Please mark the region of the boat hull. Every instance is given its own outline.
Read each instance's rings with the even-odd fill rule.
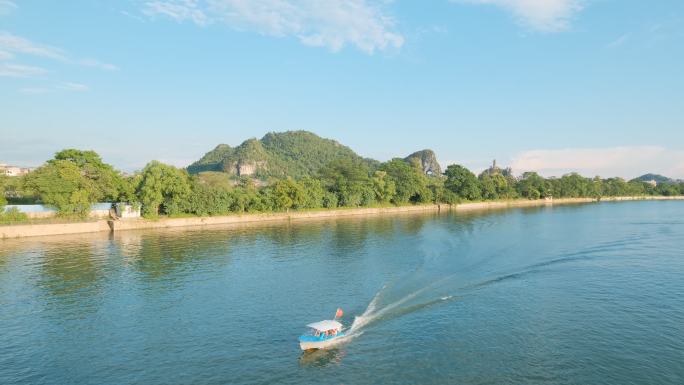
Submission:
[[[303,350],[321,349],[325,349],[330,347],[340,342],[340,341],[345,334],[341,333],[335,337],[323,339],[300,337],[299,341],[300,343],[300,348]]]

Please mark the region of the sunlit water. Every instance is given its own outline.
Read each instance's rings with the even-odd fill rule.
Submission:
[[[423,214],[284,223],[255,227],[128,232],[0,241],[0,384],[360,384],[381,383],[420,384],[684,384],[684,202],[628,202],[503,211],[477,214]],[[302,354],[296,342],[305,324],[332,317],[337,307],[343,307],[350,337],[333,350]]]

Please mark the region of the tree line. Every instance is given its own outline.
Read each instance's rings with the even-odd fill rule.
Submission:
[[[69,149],[59,152],[42,166],[22,177],[0,178],[0,207],[7,203],[41,203],[55,208],[63,216],[87,216],[94,202],[123,202],[140,206],[144,215],[151,218],[160,215],[220,215],[234,213],[267,212],[327,208],[436,203],[454,204],[465,201],[512,199],[540,199],[550,197],[565,198],[640,195],[684,195],[684,183],[665,183],[655,186],[638,180],[626,181],[621,178],[587,178],[575,173],[556,178],[545,178],[533,172],[527,172],[517,178],[497,168],[491,168],[478,175],[460,165],[449,165],[443,175],[426,175],[419,164],[396,158],[375,166],[359,160],[345,158],[331,161],[314,174],[296,178],[272,178],[265,181],[248,178],[229,178],[225,173],[207,172],[194,175],[182,169],[153,160],[140,171],[132,175],[125,175],[107,163],[95,152]],[[7,222],[10,215],[16,220],[22,218],[15,212],[2,214]]]

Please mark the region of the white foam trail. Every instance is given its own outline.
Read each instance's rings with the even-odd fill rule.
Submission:
[[[426,291],[444,283],[446,281],[448,281],[459,273],[454,273],[437,280],[409,294],[402,298],[379,309],[377,309],[378,302],[384,293],[387,286],[383,286],[373,298],[364,312],[360,316],[356,316],[349,330],[350,335],[357,333],[367,325],[377,320],[391,311],[416,297]],[[453,296],[449,295],[439,298],[443,301],[450,300]]]
[[[349,334],[355,333],[359,330],[369,322],[369,317],[375,310],[377,306],[377,303],[386,287],[386,284],[375,295],[362,315],[356,316],[349,330]]]
[[[433,285],[429,285],[412,293],[384,307],[377,311],[375,311],[377,305],[377,301],[384,288],[378,292],[362,315],[356,317],[350,329],[350,335],[357,332],[370,323],[380,318],[385,314],[417,296]]]

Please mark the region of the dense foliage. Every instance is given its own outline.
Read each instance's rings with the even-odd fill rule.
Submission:
[[[36,170],[22,177],[0,177],[0,223],[24,220],[26,216],[16,211],[5,212],[2,208],[8,200],[13,203],[25,203],[30,200],[56,207],[61,215],[87,215],[93,202],[124,202],[141,205],[145,216],[170,215],[220,215],[232,213],[285,211],[305,209],[434,203],[454,203],[479,200],[560,198],[649,195],[684,195],[684,183],[672,181],[657,184],[639,179],[629,181],[619,178],[587,178],[575,173],[556,178],[545,178],[533,172],[527,172],[516,178],[507,170],[491,168],[477,176],[462,165],[449,165],[443,175],[429,175],[426,170],[433,161],[429,155],[393,159],[384,163],[370,162],[357,156],[341,156],[323,163],[318,158],[315,167],[279,177],[237,177],[224,172],[206,171],[195,174],[154,160],[133,176],[125,176],[103,161],[95,152],[70,149],[60,152]],[[277,134],[270,134],[260,141],[253,140],[241,148],[218,147],[220,154],[239,154],[244,159],[262,155],[267,144],[270,153],[285,158],[324,156],[316,151],[297,153],[293,149],[307,144],[308,132],[282,137]],[[341,154],[349,150],[340,146]],[[215,161],[227,158],[213,157]]]
[[[54,158],[24,177],[23,187],[26,192],[37,197],[39,202],[56,208],[60,215],[68,215],[87,216],[93,203],[100,201],[124,201],[134,198],[127,182],[120,173],[111,166],[103,162],[97,153],[90,151],[83,151],[72,149],[67,149],[57,153]]]
[[[5,195],[5,191],[6,191],[5,187],[9,178],[8,177],[4,175],[0,175],[0,213],[4,211],[4,207],[7,203],[7,201]]]
[[[156,161],[151,161],[142,171],[140,181],[136,189],[137,195],[142,205],[143,213],[154,216],[161,213],[170,215],[182,213],[187,206],[192,191],[188,173],[175,167]]]

